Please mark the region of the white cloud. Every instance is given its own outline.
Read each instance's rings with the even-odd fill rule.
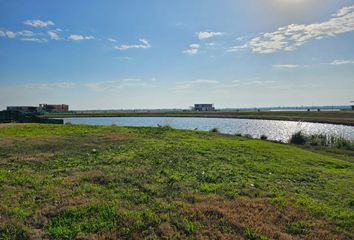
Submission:
[[[151,46],[149,42],[145,39],[142,38],[138,40],[142,43],[140,44],[130,45],[126,45],[114,46],[114,49],[119,50],[137,49],[146,49],[151,48]]]
[[[145,87],[152,86],[149,83],[140,79],[129,78],[127,79],[105,81],[90,83],[85,84],[83,85],[92,90],[97,91],[113,90],[122,89],[130,87]]]
[[[334,65],[339,65],[350,64],[354,64],[354,61],[352,60],[335,60],[329,64]]]
[[[26,30],[24,30],[16,33],[19,35],[25,37],[32,37],[36,35],[31,31],[27,30]]]
[[[18,32],[14,32],[9,30],[0,30],[0,37],[15,38],[19,36],[24,37],[34,37],[35,35],[36,34],[31,31],[27,30],[20,31]]]
[[[247,49],[249,46],[247,43],[246,44],[234,46],[228,49],[227,51],[230,52],[234,52],[239,51],[243,49]]]
[[[34,27],[38,27],[42,28],[43,27],[47,27],[55,24],[53,23],[55,22],[53,22],[49,20],[50,21],[34,20],[27,20],[23,23],[26,25],[28,25]]]
[[[270,80],[234,80],[230,82],[232,83],[230,84],[219,84],[215,86],[215,88],[220,89],[234,88],[246,86],[255,85],[271,85],[277,82],[278,81]]]
[[[59,40],[62,38],[60,38],[58,33],[55,31],[48,31],[47,34],[49,35],[50,39],[55,40]]]
[[[332,16],[337,17],[342,17],[352,12],[353,12],[354,8],[354,6],[347,6],[349,7],[344,7],[337,12],[337,13],[332,15]]]
[[[247,36],[239,36],[241,37],[237,37],[236,40],[238,41],[242,41],[248,38]]]
[[[323,22],[310,24],[293,24],[280,28],[276,31],[268,33],[263,33],[256,37],[250,40],[246,44],[239,46],[235,46],[229,49],[229,51],[238,51],[242,49],[248,48],[256,53],[267,54],[279,51],[291,51],[295,50],[306,43],[312,40],[325,38],[328,37],[333,37],[339,34],[354,31],[354,4],[353,6],[345,7],[341,9],[328,20]]]
[[[180,83],[195,84],[216,84],[220,82],[216,80],[200,79],[196,79],[198,80],[185,81],[177,82]]]
[[[69,36],[68,39],[74,41],[90,40],[95,39],[95,37],[93,36],[87,36],[81,35],[73,34]]]
[[[5,33],[6,37],[11,38],[16,38],[16,33],[11,31],[6,31]]]
[[[112,38],[108,38],[107,40],[111,42],[117,42],[117,40]]]
[[[183,53],[190,56],[193,56],[197,54],[200,47],[200,45],[198,44],[190,44],[189,49],[184,50]]]
[[[273,65],[273,67],[278,68],[296,68],[300,67],[300,65],[294,64],[276,64],[278,65]]]
[[[256,81],[245,82],[241,84],[243,85],[251,85],[256,84],[256,85],[271,84],[275,83],[278,81],[268,80],[262,81],[260,80],[258,80]]]
[[[27,38],[21,38],[22,41],[26,41],[33,42],[43,43],[48,42],[48,40],[44,38],[40,38],[31,37]]]
[[[35,89],[41,89],[39,90],[47,89],[45,90],[51,89],[55,90],[56,89],[65,89],[72,88],[76,86],[76,83],[70,82],[60,82],[56,83],[45,83],[31,84],[25,85],[26,88]]]
[[[192,88],[192,84],[181,84],[183,85],[178,85],[171,88],[170,89],[170,90],[179,91],[188,90]]]
[[[211,38],[217,36],[221,36],[225,34],[221,32],[197,32],[196,34],[199,39],[199,40],[203,40]]]
[[[176,86],[172,87],[171,90],[179,91],[191,89],[195,86],[197,85],[200,86],[205,86],[216,85],[220,82],[216,80],[200,79],[195,79],[197,80],[184,81],[180,81],[176,82]]]

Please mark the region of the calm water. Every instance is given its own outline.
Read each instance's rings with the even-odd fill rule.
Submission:
[[[197,129],[203,131],[208,131],[213,128],[218,128],[220,132],[228,134],[234,134],[238,133],[243,134],[248,134],[254,137],[259,138],[262,134],[267,135],[269,139],[274,140],[287,141],[292,134],[300,130],[307,134],[320,134],[337,135],[354,140],[354,127],[338,125],[300,122],[285,121],[265,120],[237,119],[213,118],[205,118],[161,117],[96,117],[92,118],[64,118],[64,123],[80,124],[103,125],[111,125],[113,124],[123,126],[147,126],[168,125],[177,129]]]

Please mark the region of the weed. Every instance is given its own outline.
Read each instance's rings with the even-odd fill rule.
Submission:
[[[289,222],[286,226],[286,232],[293,235],[305,235],[309,234],[311,230],[311,226],[308,222],[304,221],[291,221],[293,222]]]
[[[53,239],[74,239],[81,233],[98,233],[103,231],[108,230],[114,229],[116,225],[117,217],[116,209],[111,206],[94,204],[96,205],[88,205],[80,207],[74,208],[66,209],[58,214],[51,218],[48,226],[47,227],[48,235]]]
[[[29,236],[26,230],[25,230],[21,227],[14,224],[10,225],[0,225],[0,239],[5,240],[15,240],[19,239],[24,240],[29,239]]]
[[[244,234],[247,240],[269,240],[269,238],[265,236],[259,234],[255,231],[249,228],[247,228],[244,230]]]

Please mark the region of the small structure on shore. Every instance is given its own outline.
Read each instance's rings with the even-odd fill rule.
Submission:
[[[196,111],[204,111],[202,112],[209,111],[215,111],[215,106],[214,108],[213,104],[195,104],[193,110]]]
[[[25,112],[14,110],[3,110],[5,111],[0,111],[0,123],[36,123],[57,124],[62,124],[65,122],[61,119],[54,119],[42,118],[35,112]],[[27,109],[23,109],[21,110],[25,110]]]
[[[39,106],[38,107],[34,106],[9,106],[7,107],[7,111],[16,111],[26,113],[36,113],[47,112],[51,113],[60,112],[68,112],[69,110],[69,105],[63,104],[39,104]]]
[[[37,113],[38,111],[38,107],[32,106],[8,106],[6,110],[9,111],[16,111],[20,112],[33,113]]]
[[[39,112],[68,112],[69,110],[69,105],[63,104],[55,104],[57,105],[49,104],[40,104],[39,107]]]

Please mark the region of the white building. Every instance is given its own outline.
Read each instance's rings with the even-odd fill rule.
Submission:
[[[214,108],[213,104],[195,104],[193,110],[198,111],[215,111],[215,106]]]

